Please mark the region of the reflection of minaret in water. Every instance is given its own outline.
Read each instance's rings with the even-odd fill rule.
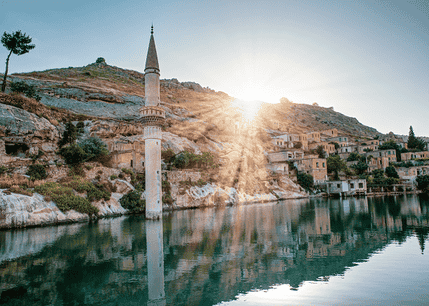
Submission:
[[[148,284],[148,295],[149,297],[147,305],[166,305],[164,286],[164,265],[163,242],[163,225],[162,220],[147,220],[146,223],[147,256]]]
[[[145,68],[145,106],[140,109],[141,122],[144,126],[145,152],[145,176],[146,210],[146,219],[157,219],[161,217],[162,211],[161,166],[161,144],[162,134],[160,126],[165,118],[165,110],[159,106],[160,102],[160,80],[159,82],[160,73],[152,26],[151,30],[151,34]]]

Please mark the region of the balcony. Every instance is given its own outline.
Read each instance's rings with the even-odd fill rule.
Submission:
[[[154,126],[163,124],[162,123],[165,118],[165,110],[162,108],[158,106],[145,106],[140,109],[140,120],[143,125],[151,126],[152,125]]]

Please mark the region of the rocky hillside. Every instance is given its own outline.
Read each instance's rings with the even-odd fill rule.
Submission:
[[[12,75],[10,80],[15,81],[22,80],[37,87],[43,104],[47,106],[70,110],[74,113],[105,118],[123,120],[131,120],[137,118],[138,114],[137,110],[143,105],[144,93],[144,74],[135,71],[123,69],[102,63],[98,64],[94,63],[84,67],[55,69],[43,71]],[[235,99],[224,93],[205,88],[194,82],[180,82],[176,79],[161,80],[161,100],[166,108],[170,126],[177,122],[200,120],[221,130],[230,129],[230,120],[237,121],[241,116],[240,112],[231,109],[230,102]],[[349,117],[335,111],[331,108],[302,104],[295,104],[284,98],[280,104],[262,104],[257,118],[258,124],[261,128],[276,129],[281,125],[283,130],[293,133],[297,133],[336,128],[345,134],[365,137],[370,137],[380,134],[377,130],[361,124],[356,118]],[[219,120],[221,115],[226,120]]]

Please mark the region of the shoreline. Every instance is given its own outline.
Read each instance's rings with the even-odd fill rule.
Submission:
[[[144,213],[134,213],[121,207],[120,211],[109,213],[105,213],[92,218],[87,215],[71,210],[64,213],[57,208],[55,203],[43,201],[47,205],[38,208],[31,207],[31,204],[22,207],[29,214],[33,213],[26,221],[22,220],[11,220],[9,224],[1,224],[6,218],[4,211],[0,211],[0,231],[53,226],[74,224],[83,223],[94,223],[101,219],[114,218],[130,215],[144,215]],[[228,207],[243,205],[247,205],[271,203],[277,203],[281,201],[318,198],[339,198],[341,197],[328,197],[326,193],[296,197],[280,197],[276,199],[271,199],[256,201],[240,201],[237,203],[214,204],[208,205],[206,204],[194,206],[178,207],[167,206],[163,207],[163,212],[170,213],[176,211],[205,208]],[[372,193],[361,196],[352,195],[341,198],[371,197],[392,196],[414,194],[420,194],[421,192],[415,191],[410,192],[382,192]],[[43,217],[37,220],[33,220],[35,215],[41,215],[40,211],[46,211],[48,205],[50,210],[49,214],[57,213],[57,215],[49,220]],[[97,203],[97,206],[107,208],[111,211],[112,203]],[[19,194],[11,194],[15,196],[31,198],[32,197]],[[0,201],[4,195],[3,190],[0,190]],[[34,194],[38,197],[42,197],[42,201],[44,196]],[[14,209],[16,207],[12,205]]]

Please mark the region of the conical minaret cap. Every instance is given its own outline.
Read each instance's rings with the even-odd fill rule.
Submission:
[[[153,33],[153,27],[152,25],[151,31],[151,35],[149,45],[146,62],[145,69],[157,69],[159,72],[159,67],[157,54],[155,44]]]

